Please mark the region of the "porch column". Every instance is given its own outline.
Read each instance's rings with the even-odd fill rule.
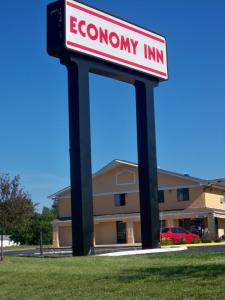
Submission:
[[[95,232],[94,230],[93,241],[93,246],[97,245],[96,244],[95,239]]]
[[[59,246],[59,228],[58,224],[54,223],[53,224],[53,247],[58,248]]]
[[[215,218],[213,213],[210,213],[208,216],[208,224],[209,238],[211,239],[215,239],[217,236],[215,222]]]
[[[173,220],[174,219],[166,219],[167,223],[167,227],[173,226],[174,225]]]
[[[129,244],[134,245],[135,241],[134,239],[134,235],[133,222],[126,222],[126,226],[127,242]]]

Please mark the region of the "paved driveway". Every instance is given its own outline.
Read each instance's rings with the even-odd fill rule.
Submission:
[[[210,245],[205,246],[189,247],[188,246],[188,251],[191,252],[218,252],[216,253],[220,252],[225,253],[225,245],[223,245],[217,244],[219,245],[214,245],[210,246]]]
[[[219,245],[206,246],[190,247],[189,246],[187,251],[190,252],[196,253],[207,252],[225,253],[225,245],[221,245],[217,244]],[[4,256],[39,256],[40,254],[40,248],[33,248],[31,249],[5,250],[4,252]],[[95,250],[95,254],[100,254],[112,252],[117,252],[121,251],[134,250],[141,249],[141,247],[140,246],[130,247],[125,247],[121,246],[115,247],[111,247],[107,246],[109,247],[96,247]],[[43,249],[45,257],[46,256],[56,257],[65,256],[71,256],[71,249],[69,248],[57,249],[45,248]]]

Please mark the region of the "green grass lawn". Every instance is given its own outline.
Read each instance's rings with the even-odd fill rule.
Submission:
[[[176,253],[156,255],[116,257],[57,258],[31,258],[9,257],[5,258],[5,262],[0,265],[0,300],[53,299],[67,300],[74,299],[93,299],[97,300],[102,299],[171,299],[202,299],[206,300],[211,299],[225,299],[225,254],[206,253],[192,254],[185,252],[181,253]]]

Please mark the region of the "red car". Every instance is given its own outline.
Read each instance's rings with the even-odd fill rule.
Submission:
[[[163,228],[161,231],[161,239],[164,238],[170,239],[172,240],[174,244],[180,243],[181,240],[185,241],[187,243],[191,243],[194,238],[199,239],[199,237],[197,234],[188,232],[188,231],[180,227],[166,227],[168,228]]]

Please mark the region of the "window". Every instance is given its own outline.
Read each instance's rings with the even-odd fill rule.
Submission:
[[[161,190],[159,191],[158,192],[158,202],[160,203],[164,203],[164,192],[165,191]]]
[[[189,189],[187,188],[179,188],[181,189],[177,189],[177,200],[180,201],[188,201],[189,199]]]
[[[171,231],[173,233],[187,233],[186,230],[185,230],[182,228],[172,228]]]
[[[120,206],[125,206],[126,204],[126,194],[115,194],[114,196],[114,200],[115,206],[119,207]]]
[[[169,230],[169,228],[164,228],[160,231],[163,233],[167,233]]]

